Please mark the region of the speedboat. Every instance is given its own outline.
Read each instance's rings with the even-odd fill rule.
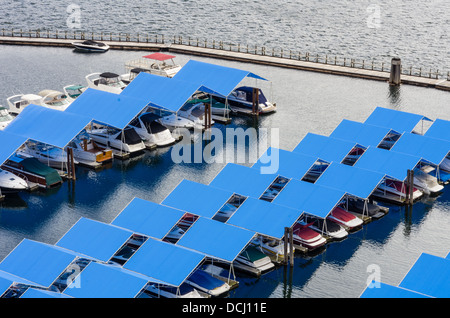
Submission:
[[[378,219],[382,217],[386,214],[386,209],[381,207],[378,205],[373,203],[367,202],[361,199],[350,197],[349,196],[346,203],[346,207],[349,212],[358,213],[356,214],[366,215],[374,219]]]
[[[63,88],[63,89],[68,98],[72,100],[72,101],[74,100],[84,92],[85,89],[86,91],[86,86],[78,85],[68,85]]]
[[[173,137],[169,129],[157,121],[162,117],[150,112],[142,114],[133,120],[129,125],[134,128],[143,140],[146,146],[156,145],[159,147],[167,146],[172,144],[176,141]]]
[[[37,159],[41,162],[53,168],[63,170],[67,163],[67,153],[61,149],[51,145],[44,144],[44,143],[28,141],[16,152],[23,156],[33,157]],[[77,164],[78,163],[74,158],[74,163]]]
[[[185,233],[185,231],[181,228],[178,226],[174,226],[170,231],[164,238],[163,240],[175,244]]]
[[[16,193],[20,191],[28,189],[28,184],[26,180],[8,171],[0,169],[0,193],[3,194],[9,194]]]
[[[269,257],[263,253],[257,248],[253,246],[249,246],[243,251],[239,255],[234,262],[233,265],[236,270],[240,270],[254,275],[259,276],[273,269],[275,266]]]
[[[194,124],[194,128],[201,129],[203,129],[205,124],[205,115],[204,104],[202,103],[193,104],[191,103],[186,103],[179,109],[178,113],[177,111],[178,116],[185,118],[192,121]],[[215,124],[213,120],[211,120],[211,124]]]
[[[293,228],[293,239],[294,247],[299,246],[308,250],[306,251],[311,251],[323,246],[327,243],[326,239],[319,233],[310,228],[310,224],[303,224],[297,222]]]
[[[314,230],[333,239],[338,240],[343,239],[348,236],[348,232],[341,225],[330,220],[316,217],[312,217],[308,216],[306,222],[309,222],[309,227]],[[306,224],[305,221],[300,221],[300,224]]]
[[[363,222],[361,219],[355,216],[349,212],[340,207],[335,207],[332,211],[328,216],[330,220],[339,224],[350,230],[353,230],[358,228],[362,226]]]
[[[102,53],[108,51],[110,47],[106,44],[105,43],[92,40],[87,40],[83,41],[80,41],[72,42],[72,45],[76,48],[74,49],[81,52],[85,52]]]
[[[48,188],[56,187],[62,183],[62,179],[58,172],[54,169],[42,163],[35,158],[27,156],[23,156],[18,154],[15,154],[2,164],[1,168],[10,172],[30,182],[38,185],[39,187]]]
[[[158,286],[158,287],[153,284],[148,284],[144,289],[144,293],[154,298],[207,298],[200,294],[197,289],[193,288],[193,287],[186,283],[182,283],[179,287],[163,286]]]
[[[175,130],[179,128],[192,129],[194,129],[195,125],[193,121],[183,117],[179,116],[176,114],[172,114],[163,117],[159,119],[159,122],[166,127],[171,131]]]
[[[8,124],[12,122],[14,118],[9,112],[7,108],[0,106],[0,130],[3,130]]]
[[[221,296],[229,292],[230,288],[229,284],[219,279],[214,277],[210,274],[203,270],[199,269],[193,272],[190,276],[185,282],[195,288],[214,297]]]
[[[74,157],[78,163],[90,166],[97,166],[109,162],[113,159],[113,154],[111,149],[106,148],[98,146],[90,137],[91,136],[84,130],[74,138],[67,146],[73,148]]]
[[[438,179],[434,176],[430,175],[429,172],[435,168],[428,166],[423,167],[414,169],[414,185],[420,189],[420,190],[426,194],[434,196],[439,194],[443,191],[444,187],[443,185],[439,184]]]
[[[109,148],[122,153],[128,153],[133,154],[142,152],[146,148],[144,143],[141,138],[137,133],[132,127],[126,127],[123,131],[115,128],[109,127],[103,128],[96,128],[86,131],[89,135],[91,140],[98,144],[102,147]]]
[[[269,256],[273,259],[278,262],[282,262],[287,256],[284,255],[284,242],[280,240],[265,238],[260,236],[252,240],[250,244],[257,247],[265,254]],[[290,253],[290,249],[288,244],[288,254]],[[296,251],[294,247],[292,252]]]
[[[253,106],[253,87],[243,86],[234,90],[227,98],[229,107],[234,112],[251,113]],[[276,111],[276,104],[269,102],[260,88],[258,98],[258,114],[267,114]],[[213,96],[214,99],[222,103],[225,103],[225,99],[223,97]]]
[[[390,150],[398,140],[401,136],[402,135],[394,131],[390,131],[384,138],[377,147],[383,149]]]
[[[69,99],[67,95],[61,92],[53,90],[44,90],[38,93],[38,95],[42,97],[41,105],[49,108],[63,111],[71,104],[72,100],[73,99]]]
[[[88,87],[107,92],[113,93],[120,94],[122,90],[127,86],[121,79],[120,75],[110,72],[105,72],[103,73],[91,73],[85,77],[88,85]]]
[[[140,58],[128,61],[125,64],[125,68],[129,71],[133,69],[140,69],[148,73],[168,77],[172,77],[181,69],[181,65],[175,63],[174,60],[175,56],[162,53],[158,52],[147,55]]]
[[[373,196],[382,200],[386,200],[391,201],[397,203],[403,203],[406,199],[406,193],[410,191],[407,186],[403,182],[395,180],[390,179],[386,179],[385,182],[381,183],[374,192]],[[419,199],[423,196],[423,192],[415,187],[414,186],[413,193],[413,200],[415,201]]]
[[[229,107],[228,107],[223,103],[211,98],[208,98],[206,94],[202,94],[200,95],[194,95],[192,99],[187,102],[187,103],[194,104],[201,104],[200,109],[204,112],[205,108],[205,104],[210,104],[211,106],[211,114],[214,115],[221,116],[225,117],[229,115],[231,111]]]
[[[14,95],[7,98],[7,101],[9,109],[10,114],[14,115],[18,115],[25,107],[31,104],[39,105],[43,105],[42,104],[43,97],[35,94],[20,94],[18,95]]]

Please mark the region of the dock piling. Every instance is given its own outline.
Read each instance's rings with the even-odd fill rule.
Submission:
[[[401,59],[397,57],[393,57],[391,61],[391,70],[390,74],[389,83],[391,85],[399,85],[401,82]]]

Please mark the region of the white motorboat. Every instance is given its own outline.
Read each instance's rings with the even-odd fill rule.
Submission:
[[[266,238],[261,236],[258,236],[258,237],[253,240],[252,240],[250,244],[259,248],[264,254],[268,255],[272,258],[279,262],[283,261],[285,259],[284,250],[284,242],[280,240]],[[288,246],[288,254],[290,253],[289,244]],[[294,247],[293,251],[294,253],[295,249]]]
[[[109,127],[103,128],[95,128],[87,131],[91,139],[102,147],[110,148],[121,153],[128,153],[133,154],[142,152],[146,148],[144,143],[141,138],[137,133],[132,127],[126,127],[123,131],[115,128]]]
[[[70,98],[65,94],[61,92],[53,90],[44,90],[38,93],[38,95],[42,97],[41,106],[44,106],[49,108],[58,110],[63,111],[71,104],[72,100],[71,98]]]
[[[72,44],[75,48],[75,50],[82,52],[105,53],[104,52],[108,51],[110,47],[106,44],[102,42],[91,40],[87,40],[83,41],[78,41],[72,42]]]
[[[135,130],[143,140],[146,146],[156,145],[159,147],[167,146],[175,143],[175,139],[172,135],[169,129],[163,125],[158,121],[161,117],[153,113],[148,112],[140,115],[132,121],[129,125],[135,129]]]
[[[349,197],[346,202],[346,210],[350,212],[355,214],[368,216],[374,219],[378,219],[382,217],[387,213],[388,209],[380,206],[374,203],[371,203],[364,200],[352,197]]]
[[[113,93],[120,94],[126,85],[121,79],[120,75],[110,72],[106,72],[102,73],[91,73],[85,77],[88,85],[88,87],[107,92]]]
[[[251,113],[253,106],[253,87],[243,86],[234,90],[227,98],[228,104],[230,108],[233,112],[242,113]],[[258,100],[258,114],[266,114],[271,113],[276,111],[276,104],[269,102],[263,93],[261,89],[259,89]],[[212,96],[215,100],[225,104],[226,102],[224,98],[217,96]]]
[[[26,180],[8,171],[0,169],[0,193],[3,194],[7,194],[16,193],[20,191],[28,189],[28,184]]]
[[[0,106],[0,130],[3,130],[8,124],[12,122],[14,118],[9,112],[7,108]]]
[[[152,284],[148,284],[145,288],[143,292],[153,298],[207,298],[198,292],[199,291],[186,283],[182,283],[179,287],[161,286],[158,287]]]
[[[215,277],[203,270],[197,268],[185,282],[195,288],[214,297],[221,296],[229,292],[230,288],[229,284]]]
[[[185,118],[192,121],[194,124],[194,128],[201,129],[205,128],[204,127],[205,121],[205,115],[204,104],[202,103],[193,104],[191,103],[187,103],[181,107],[177,113],[178,116]],[[211,120],[211,124],[215,124],[213,120]]]
[[[9,109],[10,114],[14,115],[18,115],[25,107],[31,104],[40,105],[42,105],[43,97],[35,94],[17,94],[19,95],[14,95],[7,98],[7,101]]]
[[[442,192],[445,187],[439,183],[436,177],[428,173],[435,169],[429,166],[425,166],[423,167],[414,169],[414,185],[424,192],[425,194],[432,195],[436,195]]]
[[[90,137],[88,133],[84,130],[74,138],[67,146],[72,148],[75,160],[80,164],[91,166],[99,166],[105,163],[110,162],[113,158],[112,150],[110,149],[98,146]]]
[[[390,179],[386,179],[385,182],[381,183],[374,192],[373,196],[378,198],[381,200],[385,200],[399,203],[403,203],[405,200],[407,191],[410,191],[404,183],[400,181]],[[420,190],[414,187],[413,192],[413,200],[415,201],[421,198],[424,193]]]
[[[71,84],[73,85],[68,85],[63,88],[64,92],[67,96],[68,99],[73,101],[85,91],[87,87],[82,85],[77,85]]]
[[[67,167],[67,153],[61,149],[57,147],[38,142],[27,141],[17,152],[17,154],[27,157],[33,157],[52,168],[63,170]],[[74,158],[74,163],[77,164],[78,163]]]
[[[166,127],[171,131],[173,131],[179,128],[192,129],[195,127],[195,123],[192,121],[186,118],[179,116],[176,114],[172,114],[163,117],[159,119],[159,122]]]
[[[259,276],[273,269],[275,266],[269,257],[260,251],[257,247],[253,246],[249,246],[242,252],[240,254],[236,259],[233,264],[234,268],[237,270],[246,271],[244,272],[255,274],[253,275]]]
[[[331,221],[331,220],[315,217],[306,216],[306,220],[299,221],[300,225],[304,225],[308,224],[310,228],[316,231],[333,239],[338,240],[343,239],[348,236],[348,232],[342,226],[337,223]]]
[[[229,115],[231,111],[230,108],[225,105],[225,104],[218,101],[214,99],[209,97],[210,96],[204,93],[197,93],[192,96],[192,99],[191,99],[186,103],[195,104],[201,103],[200,108],[204,113],[205,108],[205,104],[210,104],[211,106],[211,111],[212,115],[215,115],[225,117]]]
[[[335,207],[332,211],[328,216],[327,218],[334,222],[335,222],[341,225],[350,230],[354,230],[361,227],[363,225],[363,221],[359,218],[347,211],[341,207]]]
[[[129,72],[133,69],[140,69],[148,73],[168,77],[172,77],[181,69],[181,65],[175,63],[174,60],[175,56],[157,52],[144,56],[140,58],[131,60],[126,62],[125,65],[126,70]],[[130,77],[125,79],[130,80]],[[123,76],[126,77],[126,75]]]

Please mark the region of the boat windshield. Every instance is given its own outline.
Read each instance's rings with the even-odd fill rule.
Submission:
[[[0,109],[0,122],[5,122],[13,120],[13,118],[9,113],[7,110],[8,109],[2,108],[4,109]]]

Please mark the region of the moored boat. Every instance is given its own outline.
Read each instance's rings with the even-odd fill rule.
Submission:
[[[273,269],[275,266],[269,257],[263,253],[257,248],[254,246],[249,246],[243,250],[233,263],[233,267],[237,270],[252,274],[252,275],[259,276]]]
[[[354,230],[362,226],[363,222],[361,219],[355,216],[349,212],[340,207],[335,207],[332,211],[328,216],[330,220],[339,224],[350,230]]]
[[[323,246],[327,243],[326,239],[319,233],[308,227],[312,224],[302,224],[297,222],[293,228],[293,238],[294,248],[299,249],[304,248],[308,252],[315,250]]]
[[[120,94],[126,85],[121,79],[120,75],[110,72],[106,72],[102,73],[91,73],[85,77],[88,85],[88,87],[107,92],[113,93]]]
[[[14,118],[9,112],[7,108],[0,106],[0,130],[3,130],[8,124],[12,122]]]
[[[195,288],[214,297],[218,297],[228,293],[230,289],[230,285],[223,281],[215,277],[203,270],[199,269],[193,272],[190,276],[185,282]]]
[[[153,113],[148,112],[142,114],[133,120],[129,125],[134,128],[143,140],[146,146],[157,145],[155,146],[162,147],[167,146],[173,144],[176,140],[172,135],[169,129],[163,125],[158,121],[161,117]]]
[[[85,40],[83,41],[78,41],[72,42],[73,47],[74,46],[75,50],[82,52],[97,53],[103,53],[109,50],[110,46],[102,42],[91,40]]]
[[[146,147],[141,138],[132,127],[128,127],[123,130],[119,130],[111,127],[106,127],[102,128],[98,128],[92,129],[87,131],[91,139],[102,147],[109,148],[113,149],[115,152],[124,153],[135,154],[140,153],[144,151]]]
[[[28,183],[22,178],[8,171],[0,169],[0,194],[11,194],[19,192],[28,189]]]

